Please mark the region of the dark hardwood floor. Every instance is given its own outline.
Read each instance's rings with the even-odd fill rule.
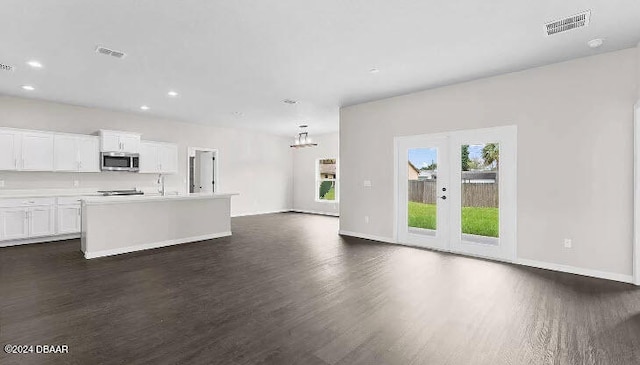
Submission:
[[[68,344],[69,354],[45,355],[0,354],[0,364],[461,364],[640,364],[640,289],[625,284],[338,236],[337,218],[287,213],[233,219],[233,237],[92,260],[83,259],[77,240],[0,249],[0,344]]]

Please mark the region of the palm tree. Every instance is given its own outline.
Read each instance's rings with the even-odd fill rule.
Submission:
[[[495,168],[496,172],[495,182],[498,183],[499,167],[499,144],[493,143],[488,143],[483,147],[482,151],[482,155],[485,165],[488,166],[495,164]]]
[[[489,166],[494,164],[494,161],[496,166],[496,171],[499,167],[499,145],[494,143],[488,143],[483,147],[482,151],[482,155],[485,165]]]

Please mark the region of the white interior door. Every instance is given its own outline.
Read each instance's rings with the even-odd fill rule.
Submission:
[[[508,261],[516,259],[516,145],[517,131],[515,126],[450,132],[440,134],[403,137],[396,138],[397,168],[397,240],[401,243]]]
[[[201,152],[199,155],[199,164],[200,168],[199,181],[200,192],[207,193],[213,193],[214,165],[213,156],[213,152],[207,152]]]
[[[448,192],[449,160],[449,138],[445,134],[436,136],[421,136],[403,137],[396,141],[397,152],[398,184],[398,241],[402,243],[443,250],[448,249],[449,235],[449,196]]]

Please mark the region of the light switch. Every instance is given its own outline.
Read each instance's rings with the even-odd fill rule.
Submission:
[[[363,182],[364,187],[371,187],[372,185],[371,181],[369,180],[364,180],[364,184]]]

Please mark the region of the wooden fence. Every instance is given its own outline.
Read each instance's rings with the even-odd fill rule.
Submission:
[[[499,207],[498,185],[495,183],[462,183],[462,206],[469,207]],[[416,180],[409,180],[409,201],[430,204],[435,204],[437,197],[443,195],[437,191],[436,181]]]

